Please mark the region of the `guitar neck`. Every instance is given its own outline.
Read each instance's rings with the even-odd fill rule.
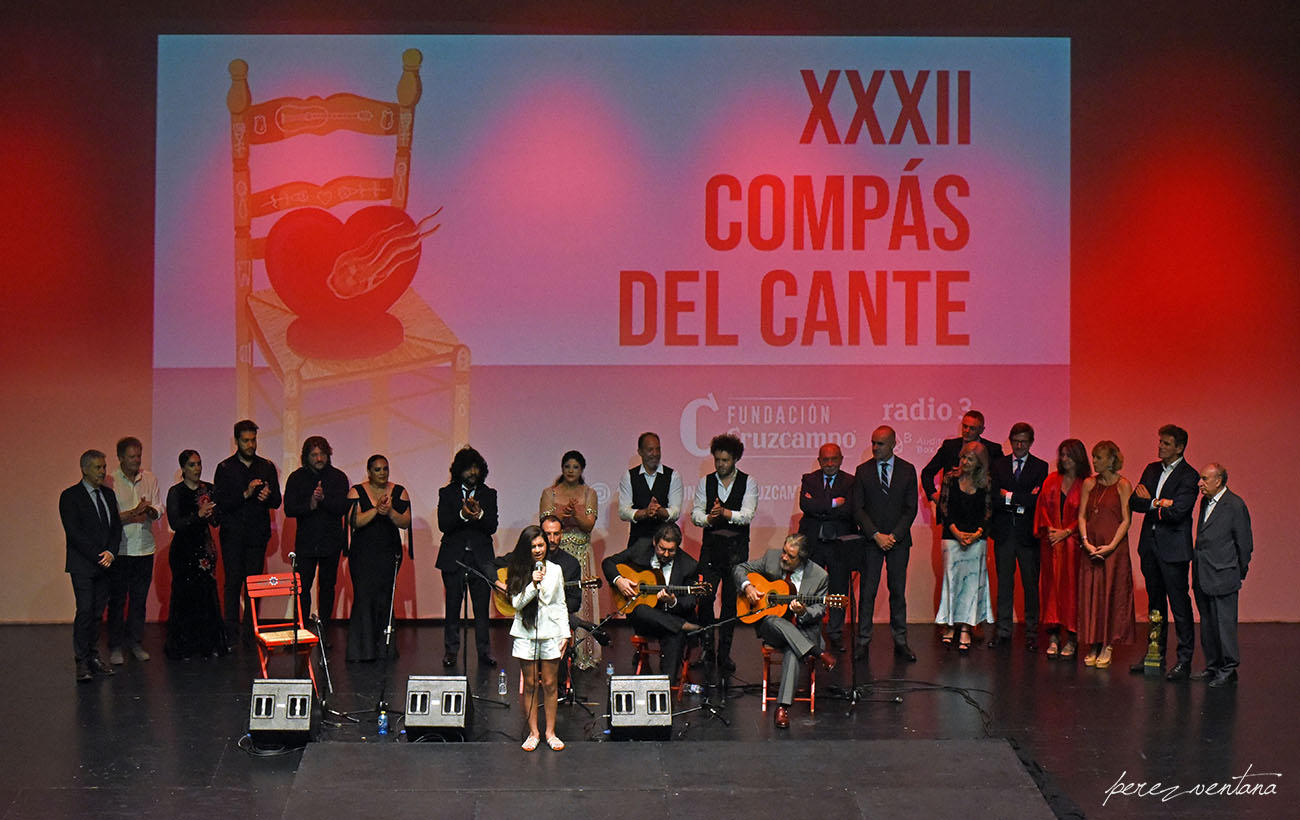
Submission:
[[[682,585],[653,585],[641,584],[639,588],[640,595],[655,594],[661,591],[665,591],[671,595],[687,595],[692,594],[693,587]]]
[[[826,596],[806,595],[796,595],[798,594],[784,595],[771,593],[767,596],[769,604],[786,604],[797,601],[804,605],[819,604],[826,602]]]

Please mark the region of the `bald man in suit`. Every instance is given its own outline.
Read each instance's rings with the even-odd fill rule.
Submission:
[[[1236,684],[1240,656],[1237,638],[1238,593],[1246,576],[1253,549],[1249,511],[1244,501],[1227,487],[1227,471],[1221,464],[1211,463],[1200,472],[1199,489],[1202,497],[1198,515],[1192,577],[1194,594],[1201,621],[1202,648],[1207,660],[1206,670],[1192,677],[1209,681],[1208,685],[1215,688]]]

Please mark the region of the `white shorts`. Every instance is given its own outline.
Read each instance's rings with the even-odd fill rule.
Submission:
[[[538,640],[522,638],[515,638],[513,643],[512,656],[524,660],[535,660],[539,659],[550,660],[561,658],[567,638],[551,638]]]

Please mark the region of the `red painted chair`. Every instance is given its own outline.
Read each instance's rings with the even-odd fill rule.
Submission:
[[[293,652],[296,644],[298,654],[306,655],[308,673],[314,688],[318,691],[310,655],[320,641],[319,636],[304,627],[300,598],[293,593],[300,588],[301,581],[294,572],[249,576],[246,580],[246,589],[250,602],[250,610],[257,646],[262,675],[267,678],[267,656],[277,652]],[[292,619],[286,620],[264,621],[259,615],[259,601],[276,598],[291,598]]]
[[[762,684],[761,711],[766,712],[769,702],[777,701],[777,695],[768,695],[770,670],[773,665],[780,666],[783,662],[785,652],[765,644],[762,647],[763,667]],[[809,686],[804,697],[798,694],[800,690],[796,689],[796,693],[792,700],[796,703],[809,703],[810,713],[815,713],[816,669],[816,662],[810,658],[804,662],[809,674]]]

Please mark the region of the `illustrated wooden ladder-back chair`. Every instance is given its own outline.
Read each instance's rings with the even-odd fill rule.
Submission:
[[[269,677],[267,670],[267,658],[274,652],[293,652],[296,644],[298,654],[306,655],[308,673],[314,688],[318,691],[310,654],[320,642],[319,635],[305,628],[300,597],[294,594],[302,582],[295,573],[287,572],[249,576],[246,580],[246,591],[250,602],[249,606],[263,679]],[[259,617],[259,602],[272,598],[292,598],[290,609],[292,617],[287,620],[282,619],[266,622]]]
[[[229,62],[231,85],[226,99],[230,115],[234,198],[236,405],[237,418],[252,418],[254,407],[253,339],[282,385],[283,470],[297,462],[302,426],[302,398],[307,389],[363,381],[371,382],[371,439],[382,450],[387,436],[388,376],[449,366],[452,418],[450,435],[435,432],[438,438],[449,438],[452,452],[469,442],[469,351],[425,301],[409,288],[388,311],[404,326],[405,338],[395,349],[371,358],[329,359],[301,356],[287,342],[288,328],[296,317],[271,288],[253,292],[254,261],[266,259],[266,235],[252,236],[252,220],[307,206],[328,209],[351,201],[384,201],[404,211],[408,199],[414,111],[422,93],[420,51],[408,48],[402,55],[403,71],[397,85],[396,103],[344,93],[308,98],[285,97],[254,103],[248,82],[248,64],[241,58]],[[298,180],[255,191],[251,183],[250,148],[306,135],[324,135],[339,129],[396,140],[392,177],[338,176],[321,185]],[[334,419],[350,413],[330,413]]]

